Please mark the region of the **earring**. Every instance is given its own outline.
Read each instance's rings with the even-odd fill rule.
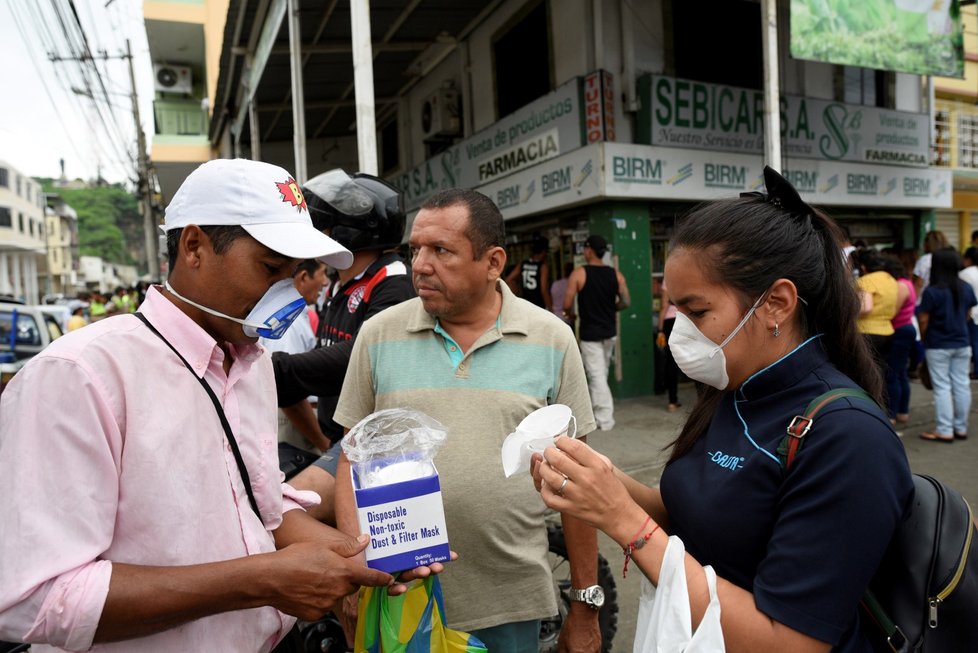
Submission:
[[[776,323],[772,335],[775,337],[779,337],[781,333],[780,330],[778,323]]]

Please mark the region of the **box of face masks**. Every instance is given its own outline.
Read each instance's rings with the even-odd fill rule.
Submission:
[[[368,566],[389,573],[395,573],[424,565],[449,561],[450,555],[439,477],[431,464],[432,475],[366,487],[362,487],[360,475],[354,470],[352,477],[360,531],[370,537],[370,542],[365,551]],[[408,463],[396,462],[385,468],[394,471],[390,476],[397,476],[396,469]]]
[[[391,573],[451,560],[439,477],[433,461],[436,452],[447,436],[447,429],[438,421],[423,413],[408,409],[385,409],[369,415],[352,428],[340,443],[351,464],[351,475],[360,531],[371,539],[364,553],[369,567]]]

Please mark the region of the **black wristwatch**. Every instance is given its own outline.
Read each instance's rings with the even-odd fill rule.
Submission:
[[[603,606],[605,599],[604,591],[600,585],[595,585],[582,589],[570,589],[569,596],[572,601],[577,601],[585,603],[589,607],[595,610],[599,610]]]

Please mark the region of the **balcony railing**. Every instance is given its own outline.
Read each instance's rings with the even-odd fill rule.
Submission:
[[[208,131],[208,117],[199,100],[154,100],[154,109],[156,134],[169,135],[206,135]]]
[[[935,104],[935,121],[931,151],[931,163],[935,166],[978,171],[978,106],[972,104],[940,101]]]

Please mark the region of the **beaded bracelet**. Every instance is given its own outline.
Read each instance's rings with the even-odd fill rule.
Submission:
[[[661,527],[658,523],[650,532],[643,536],[642,533],[652,519],[650,515],[645,521],[642,526],[636,534],[636,537],[623,548],[624,559],[623,578],[627,578],[627,571],[628,565],[635,551],[642,548],[655,532]]]

